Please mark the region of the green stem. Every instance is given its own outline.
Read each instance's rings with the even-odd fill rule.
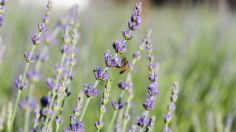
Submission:
[[[111,132],[112,130],[113,125],[116,117],[117,115],[118,110],[115,110],[112,117],[109,127],[108,131]]]
[[[8,132],[11,132],[12,131],[12,127],[16,113],[18,106],[18,105],[22,91],[23,90],[18,90],[17,97],[14,108],[13,115],[11,119],[10,125],[8,129]]]
[[[54,132],[58,132],[59,130],[59,124],[57,124],[56,127],[56,131]]]
[[[85,105],[79,120],[82,121],[84,116],[89,103],[91,99],[92,98],[87,98]]]

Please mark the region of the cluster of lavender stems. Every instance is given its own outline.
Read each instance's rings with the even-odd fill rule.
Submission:
[[[12,103],[9,103],[7,110],[4,106],[0,115],[0,131],[4,129],[4,124],[7,124],[7,130],[11,132],[18,105],[25,110],[24,125],[24,131],[28,132],[30,127],[30,116],[32,111],[34,111],[34,119],[32,132],[41,131],[60,131],[64,118],[63,112],[67,97],[71,96],[71,82],[73,79],[73,70],[76,63],[76,55],[78,52],[77,46],[79,39],[79,34],[78,30],[79,26],[78,17],[78,6],[72,7],[67,15],[60,20],[53,32],[49,36],[47,26],[49,22],[52,11],[52,1],[48,0],[47,9],[42,21],[38,26],[38,32],[31,38],[33,45],[30,51],[23,53],[26,61],[23,73],[15,82],[18,91],[14,109]],[[137,132],[138,126],[140,132],[147,131],[152,131],[157,117],[149,115],[150,110],[154,109],[155,105],[155,99],[159,92],[157,88],[158,86],[158,65],[154,60],[152,44],[150,43],[151,29],[146,33],[142,41],[138,46],[137,50],[132,55],[132,60],[130,64],[124,55],[127,50],[127,41],[134,39],[133,31],[137,30],[141,22],[142,2],[136,2],[135,6],[128,22],[128,28],[122,32],[123,40],[117,40],[113,43],[114,55],[108,49],[104,54],[105,67],[96,67],[93,71],[95,79],[95,83],[87,83],[83,85],[83,90],[79,92],[75,107],[70,117],[70,122],[69,126],[64,128],[64,132],[84,132],[85,130],[84,118],[88,107],[91,100],[97,97],[102,92],[97,87],[99,83],[104,82],[104,88],[99,109],[99,117],[94,125],[96,128],[97,132],[101,132],[104,126],[103,118],[107,110],[107,106],[109,103],[109,98],[111,94],[111,80],[109,70],[111,67],[120,70],[120,74],[127,72],[123,79],[118,84],[118,86],[121,90],[118,99],[110,102],[114,110],[108,127],[108,131],[120,131],[125,132],[131,119],[130,110],[132,107],[132,101],[134,97],[133,88],[132,73],[135,72],[135,66],[137,62],[141,57],[141,52],[146,48],[147,55],[149,76],[148,77],[150,83],[147,89],[146,97],[143,103],[144,111],[137,119],[136,123],[130,127],[129,132]],[[40,73],[42,65],[48,58],[48,53],[50,46],[53,46],[53,42],[60,32],[62,33],[62,37],[61,52],[61,57],[59,63],[54,66],[54,76],[47,79],[46,83],[49,90],[48,94],[44,96],[40,99],[41,105],[35,103],[33,96],[36,84],[43,79],[42,75]],[[178,96],[178,82],[173,84],[170,101],[167,108],[167,113],[163,116],[165,125],[163,132],[171,132],[169,125],[172,119],[173,112],[175,111],[175,106]],[[6,0],[0,0],[0,27],[2,24],[2,20],[1,15],[4,14],[1,10],[5,6]],[[28,92],[26,97],[20,101],[22,91],[28,87]],[[30,71],[29,68],[31,63],[35,63],[34,67]],[[46,43],[41,45],[43,39]],[[37,48],[40,44],[42,48]]]
[[[34,92],[35,86],[38,81],[42,80],[42,74],[41,76],[40,72],[42,65],[43,62],[44,64],[46,60],[47,61],[49,55],[48,51],[53,42],[57,36],[59,32],[59,27],[56,27],[53,32],[51,36],[48,35],[50,34],[46,34],[45,38],[45,44],[41,47],[43,48],[36,51],[35,66],[33,70],[28,72],[27,74],[27,78],[32,82],[29,85],[28,94],[26,98],[27,99],[27,103],[31,102],[31,100],[33,100],[32,96]],[[35,109],[35,107],[34,107],[30,109],[26,109],[24,121],[25,121],[24,126],[24,131],[27,132],[29,131],[29,124],[30,114],[33,109]],[[28,105],[30,105],[29,104],[25,104]]]
[[[62,58],[61,59],[60,64],[55,65],[55,79],[49,78],[47,81],[48,88],[51,90],[48,95],[50,101],[47,107],[43,108],[44,110],[46,109],[47,111],[44,124],[42,130],[50,130],[50,128],[55,118],[56,118],[55,123],[56,121],[56,131],[60,130],[59,129],[59,126],[62,121],[62,116],[58,113],[61,113],[63,109],[64,103],[65,98],[70,95],[70,91],[69,86],[70,83],[73,78],[72,71],[73,73],[73,68],[76,63],[76,59],[75,56],[77,52],[77,48],[76,45],[78,41],[79,34],[77,30],[78,30],[79,22],[78,24],[77,17],[77,5],[76,7],[72,9],[76,10],[71,15],[66,21],[64,28],[63,43],[61,47]]]
[[[127,30],[122,32],[122,34],[125,40],[118,40],[112,44],[115,51],[115,55],[113,57],[110,52],[111,51],[107,51],[104,53],[104,57],[106,66],[105,68],[99,67],[95,69],[94,68],[94,73],[96,80],[94,84],[88,83],[84,85],[84,94],[85,94],[87,98],[85,102],[84,106],[80,115],[79,122],[82,123],[86,111],[91,99],[95,97],[99,94],[99,90],[96,89],[96,88],[99,83],[99,82],[108,80],[109,76],[108,69],[111,68],[121,68],[122,66],[122,59],[120,58],[122,53],[123,54],[126,50],[127,43],[125,42],[132,39],[135,37],[132,35],[132,31],[136,30],[140,24],[141,22],[141,10],[142,10],[141,6],[142,6],[141,2],[137,2],[133,10],[133,12],[129,21],[128,22],[128,28]]]
[[[51,14],[52,14],[51,9],[52,11],[52,1],[50,0],[48,0],[47,8],[44,16],[41,23],[39,24],[38,25],[38,32],[34,35],[33,35],[31,39],[33,44],[31,49],[30,52],[26,52],[25,51],[24,56],[26,60],[25,69],[24,67],[23,75],[20,75],[18,79],[15,82],[15,84],[18,89],[17,98],[14,107],[13,115],[12,116],[9,127],[8,126],[8,131],[11,131],[12,129],[12,127],[16,113],[18,107],[18,103],[20,99],[22,91],[28,87],[28,81],[26,77],[26,75],[28,71],[30,63],[34,62],[35,58],[34,54],[37,46],[40,45],[41,41],[42,34],[47,30],[47,26],[49,22]]]
[[[178,82],[174,82],[172,86],[170,100],[170,102],[167,107],[167,112],[163,117],[165,125],[164,129],[163,127],[163,132],[170,132],[172,131],[170,127],[169,129],[169,124],[171,121],[173,117],[173,114],[176,108],[176,105],[175,104],[178,98],[179,86]]]
[[[5,18],[6,13],[5,15],[6,6],[5,8],[7,1],[8,0],[0,0],[0,28],[2,26]]]

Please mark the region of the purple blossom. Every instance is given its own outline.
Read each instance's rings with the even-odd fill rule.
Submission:
[[[126,46],[127,46],[126,42],[121,40],[117,40],[117,41],[113,43],[113,47],[116,53],[124,53],[126,50]]]
[[[121,81],[118,83],[118,87],[123,90],[127,90],[132,87],[132,83],[130,82]]]
[[[98,129],[101,129],[103,126],[103,122],[102,121],[98,121],[95,123],[95,127]]]
[[[95,89],[91,83],[87,83],[89,84],[85,84],[84,87],[84,93],[88,98],[92,98],[96,97],[99,93],[99,90]]]
[[[24,99],[19,102],[20,109],[21,108],[26,110],[27,109],[34,110],[36,107],[36,100],[34,98],[30,99],[26,98]]]
[[[167,113],[163,116],[164,122],[168,124],[171,120],[172,118],[172,114],[169,112]]]
[[[64,71],[65,73],[65,71],[64,67],[58,64],[57,65],[56,64],[54,68],[55,72],[55,75],[56,77],[63,74]]]
[[[15,85],[18,89],[23,90],[27,88],[28,86],[28,84],[27,80],[24,80],[24,83],[22,80],[22,76],[21,76],[16,80],[15,81]]]
[[[24,57],[27,62],[34,62],[35,61],[35,57],[31,54],[28,52],[24,52]]]
[[[147,110],[153,109],[155,106],[155,104],[154,99],[153,99],[150,97],[146,97],[146,98],[143,104],[143,107]]]
[[[41,40],[40,36],[38,35],[33,35],[31,38],[32,41],[34,45],[36,45],[40,44]]]
[[[35,81],[40,81],[42,79],[42,75],[38,72],[34,70],[33,71],[29,71],[27,74],[27,78],[30,80]]]
[[[155,72],[151,72],[150,74],[149,72],[149,78],[150,82],[154,82],[157,81],[157,74]]]
[[[125,39],[126,40],[130,40],[134,38],[134,34],[133,36],[132,33],[130,29],[125,30],[127,31],[122,31],[122,34]]]
[[[149,96],[156,96],[159,92],[157,88],[158,84],[157,82],[152,82],[149,84],[148,91]]]
[[[48,78],[46,82],[47,86],[50,90],[53,90],[56,84],[55,83],[52,78]]]
[[[171,102],[168,106],[167,109],[172,112],[175,111],[176,107],[175,103]]]
[[[109,51],[107,51],[104,53],[104,57],[106,65],[106,66],[111,67],[121,67],[122,63],[122,61],[116,54],[113,58],[111,55]]]
[[[93,70],[95,78],[97,79],[95,80],[107,80],[109,77],[109,73],[107,71],[103,71],[105,70],[101,67],[98,67]]]
[[[47,61],[49,57],[48,52],[44,52],[46,51],[42,52],[42,50],[40,49],[36,51],[35,55],[35,59],[38,60],[42,61],[43,62]]]
[[[135,59],[139,59],[140,57],[141,56],[139,51],[137,51],[133,53],[132,57]]]
[[[115,110],[122,109],[124,105],[125,104],[120,101],[112,101],[111,103],[112,105]]]
[[[38,29],[40,32],[44,32],[47,31],[47,27],[45,23],[42,23],[38,24]]]
[[[137,121],[137,125],[141,127],[141,128],[145,127],[149,124],[149,120],[148,117],[145,116],[145,114],[142,114],[142,115],[138,117]]]
[[[85,131],[84,126],[84,124],[83,123],[79,121],[74,121],[76,122],[70,123],[70,131],[75,132],[84,132]]]

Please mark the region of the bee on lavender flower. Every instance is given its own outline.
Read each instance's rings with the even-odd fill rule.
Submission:
[[[118,72],[121,74],[125,73],[124,72],[129,70],[130,68],[128,60],[124,57],[122,60],[122,65],[118,67],[120,71]]]

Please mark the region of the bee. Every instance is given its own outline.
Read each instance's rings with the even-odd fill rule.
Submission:
[[[127,59],[125,58],[123,58],[122,61],[122,66],[119,67],[120,70],[119,73],[122,74],[126,71],[130,69],[129,63]]]

